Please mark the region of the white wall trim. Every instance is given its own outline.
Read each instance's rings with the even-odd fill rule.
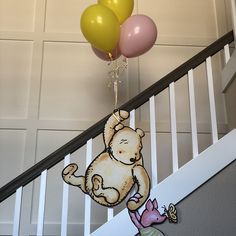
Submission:
[[[43,41],[44,42],[55,42],[82,43],[89,44],[85,39],[82,34],[83,33],[71,33],[49,32],[28,32],[8,31],[0,31],[0,39],[2,40],[6,40],[29,41],[33,41],[39,39]],[[180,37],[165,35],[159,35],[157,41],[154,45],[173,46],[182,46],[201,47],[205,47],[217,39],[217,37]]]
[[[37,130],[54,131],[83,131],[92,126],[95,122],[90,121],[60,120],[62,121],[44,120],[34,121],[30,122],[25,120],[0,120],[1,126],[0,130],[26,130],[32,126],[38,127]],[[211,133],[211,123],[197,123],[197,128],[198,134],[207,134]],[[190,133],[191,129],[190,122],[177,122],[177,133]],[[170,126],[169,122],[156,122],[157,132],[164,133],[170,133]],[[227,134],[228,130],[227,124],[222,123],[218,123],[218,130],[219,134]],[[149,124],[146,120],[142,122],[137,122],[137,127],[141,127],[145,132],[149,132],[150,130]],[[36,122],[38,124],[32,124]]]

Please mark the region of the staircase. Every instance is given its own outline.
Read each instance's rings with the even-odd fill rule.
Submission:
[[[168,206],[169,203],[173,203],[176,204],[186,197],[212,177],[217,173],[236,159],[236,152],[234,146],[236,143],[236,129],[221,139],[214,145],[213,145],[204,151],[192,160],[186,164],[177,171],[168,177],[152,189],[150,196],[151,199],[157,198],[159,206]],[[96,236],[111,235],[134,235],[137,233],[137,229],[133,226],[131,221],[129,219],[128,210],[124,210],[111,220],[97,230],[91,235]]]
[[[219,139],[217,126],[212,67],[212,56],[223,51],[225,55],[230,55],[229,50],[229,45],[233,40],[233,32],[229,32],[189,60],[171,72],[141,93],[119,108],[130,112],[130,126],[135,128],[135,117],[138,108],[142,107],[144,104],[149,105],[151,150],[151,173],[150,173],[152,185],[151,198],[157,197],[160,206],[170,203],[177,203],[187,196],[213,176],[236,159],[236,129]],[[25,235],[20,232],[23,220],[21,216],[23,199],[25,190],[30,183],[40,177],[40,189],[38,199],[38,218],[35,226],[30,226],[28,231],[30,235],[78,235],[92,235],[97,236],[114,235],[135,235],[137,231],[130,220],[126,209],[122,210],[119,214],[115,215],[113,209],[107,209],[107,222],[93,232],[92,227],[92,219],[91,212],[93,211],[91,199],[87,196],[84,199],[84,221],[80,230],[72,232],[74,227],[68,227],[69,185],[63,184],[63,192],[57,192],[62,195],[61,224],[56,228],[44,227],[45,206],[47,185],[47,177],[51,168],[63,161],[65,166],[70,162],[71,154],[86,145],[86,166],[92,161],[92,147],[93,141],[98,135],[102,133],[106,121],[110,115],[108,115],[90,128],[36,164],[0,189],[0,203],[4,205],[12,195],[15,199],[15,208],[12,228],[0,228],[0,235]],[[167,89],[169,94],[170,108],[171,138],[172,162],[173,169],[172,174],[162,181],[158,181],[157,164],[157,152],[158,144],[156,138],[156,127],[155,96]],[[192,146],[192,159],[180,168],[178,156],[177,134],[175,96],[175,82],[187,75],[188,81],[190,107]],[[195,99],[194,88],[194,70],[203,63],[205,64],[208,83],[209,100],[211,119],[212,145],[204,151],[200,153],[198,146],[198,142]]]

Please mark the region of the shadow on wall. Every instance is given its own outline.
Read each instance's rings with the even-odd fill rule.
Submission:
[[[235,219],[236,205],[236,161],[235,161],[227,167],[185,199],[177,205],[178,217],[178,225],[166,223],[158,226],[158,230],[165,232],[165,236],[177,236],[181,235],[185,236],[190,235],[212,235],[216,236],[229,235],[235,235],[236,229]]]

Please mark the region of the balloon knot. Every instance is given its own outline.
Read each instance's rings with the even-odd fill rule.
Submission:
[[[111,61],[113,61],[113,58],[112,53],[109,52],[108,55]]]

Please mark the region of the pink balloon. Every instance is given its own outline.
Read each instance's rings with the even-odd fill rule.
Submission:
[[[157,29],[155,24],[151,18],[145,15],[134,15],[130,17],[122,24],[121,28],[120,39],[119,45],[121,53],[128,58],[139,56],[143,54],[149,50],[154,44],[156,40],[157,36]]]
[[[106,52],[104,52],[98,49],[93,46],[92,45],[92,49],[96,56],[103,60],[108,61],[114,60],[120,57],[121,56],[121,52],[120,51],[119,46],[118,46],[113,50],[111,54],[112,54],[112,60],[110,57],[108,53]]]

